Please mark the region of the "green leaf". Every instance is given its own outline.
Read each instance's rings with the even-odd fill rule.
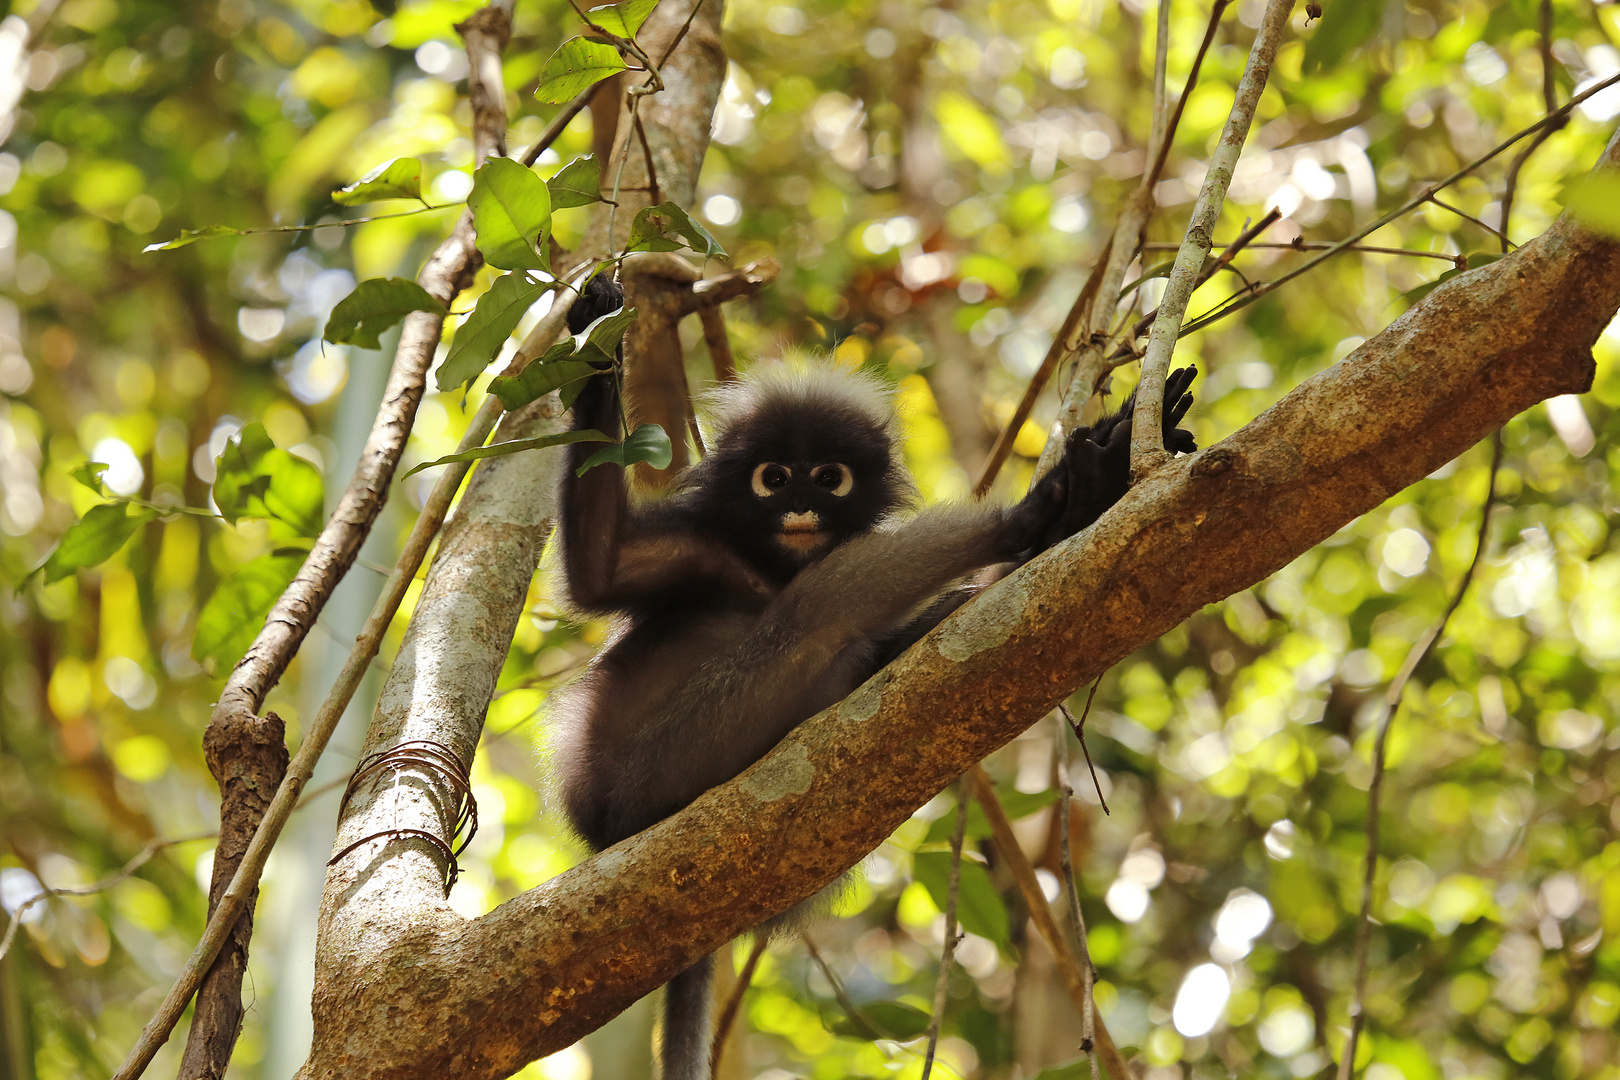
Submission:
[[[40,566],[30,574],[43,572],[46,583],[51,584],[82,569],[97,565],[113,555],[140,527],[157,518],[157,511],[142,508],[131,514],[131,505],[123,500],[91,507],[82,518],[68,528],[57,545]]]
[[[594,84],[626,69],[626,63],[613,46],[576,36],[564,42],[548,60],[541,72],[535,96],[541,102],[562,103],[570,100]]]
[[[1091,1073],[1090,1061],[1086,1056],[1069,1063],[1047,1067],[1037,1074],[1032,1080],[1089,1080]]]
[[[578,360],[560,360],[547,363],[540,361],[532,362],[516,376],[499,376],[492,380],[489,389],[508,411],[515,410],[562,386],[601,373],[601,369],[590,363]],[[558,344],[571,345],[570,341]]]
[[[638,463],[646,463],[657,469],[667,468],[672,458],[672,447],[668,436],[658,424],[642,424],[622,442],[613,444],[598,451],[576,470],[576,475],[581,476],[587,471],[601,464],[616,464],[625,467]]]
[[[1333,3],[1324,5],[1322,20],[1314,26],[1305,43],[1303,69],[1306,74],[1314,76],[1337,67],[1347,55],[1372,39],[1381,26],[1388,3],[1377,0],[1364,0],[1357,3]]]
[[[588,21],[615,35],[625,38],[633,38],[657,5],[658,0],[624,0],[620,3],[589,8],[585,13]]]
[[[484,370],[498,353],[525,313],[545,291],[555,287],[555,283],[534,282],[521,272],[502,275],[479,299],[473,311],[456,332],[448,354],[437,375],[437,385],[440,390],[450,390],[469,382]]]
[[[101,476],[110,467],[107,463],[88,461],[70,471],[70,476],[83,485],[99,495],[106,495]]]
[[[459,452],[417,465],[404,474],[402,479],[432,467],[459,462],[467,462],[508,455],[524,451],[581,442],[610,442],[612,437],[596,430],[585,429],[560,433],[555,435],[496,443]]]
[[[1003,165],[1011,159],[1001,135],[1000,126],[975,104],[972,99],[959,92],[948,91],[939,95],[934,106],[935,117],[945,138],[966,157],[981,167]]]
[[[917,1007],[900,1002],[879,1000],[859,1004],[858,1009],[867,1026],[876,1031],[880,1036],[898,1041],[909,1041],[927,1032],[931,1015]],[[868,1037],[867,1029],[852,1017],[845,1017],[831,1025],[831,1030],[836,1034],[849,1038],[864,1039]]]
[[[1403,297],[1410,303],[1415,303],[1422,299],[1439,286],[1449,280],[1469,270],[1495,262],[1504,257],[1501,253],[1477,253],[1467,256],[1467,270],[1461,269],[1454,266],[1431,281],[1424,283],[1404,292]]]
[[[421,189],[421,161],[416,158],[396,158],[379,165],[367,173],[358,181],[333,192],[332,200],[339,205],[350,206],[386,199],[413,199],[422,202]]]
[[[247,235],[241,230],[215,224],[193,230],[184,228],[178,237],[168,241],[149,244],[142,249],[143,253],[179,249],[201,240],[228,236]]]
[[[575,339],[577,344],[576,353],[580,358],[598,363],[610,363],[616,360],[618,348],[625,334],[636,318],[636,309],[632,307],[622,307],[614,311],[599,317],[586,327]]]
[[[1057,800],[1058,792],[1054,789],[1033,793],[1024,793],[1011,789],[998,789],[998,797],[1004,811],[1010,820],[1018,820],[1050,805]],[[980,804],[975,800],[970,804],[965,832],[966,837],[976,839],[990,837],[991,831],[988,820]],[[955,811],[943,815],[933,821],[923,843],[949,842],[954,831]]]
[[[1008,946],[1009,920],[1003,901],[982,864],[963,857],[958,894],[957,917],[962,927],[968,931],[988,939],[1004,949]],[[913,878],[924,886],[937,907],[942,911],[946,909],[951,856],[949,852],[921,852],[913,855]]]
[[[681,247],[680,241],[706,257],[727,258],[727,253],[710,234],[679,205],[671,201],[642,209],[633,220],[626,251],[671,251]]]
[[[380,335],[414,311],[425,311],[443,315],[444,306],[415,281],[397,277],[368,279],[362,282],[333,309],[322,335],[326,341],[371,349],[380,348]]]
[[[229,670],[247,650],[264,624],[266,616],[293,579],[305,559],[305,552],[293,549],[277,549],[252,559],[222,580],[200,613],[192,648],[193,655],[197,660],[215,659],[219,671]]]
[[[477,247],[491,266],[509,270],[549,270],[549,258],[543,245],[550,231],[551,200],[547,184],[533,170],[509,158],[493,157],[477,170],[467,203],[473,214]]]
[[[546,182],[553,210],[580,206],[602,201],[599,164],[594,155],[587,154],[573,160]]]
[[[213,495],[222,517],[232,525],[242,516],[267,518],[285,522],[301,537],[318,536],[324,517],[324,488],[320,472],[309,462],[275,446],[260,422],[246,424],[228,443],[217,461]]]

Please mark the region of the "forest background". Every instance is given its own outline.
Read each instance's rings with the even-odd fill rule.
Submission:
[[[16,6],[0,28],[0,580],[0,905],[13,914],[41,887],[111,886],[28,906],[0,966],[0,1077],[109,1076],[134,1041],[201,932],[219,803],[200,745],[213,701],[274,593],[258,578],[294,540],[265,518],[154,512],[110,558],[52,581],[34,571],[73,522],[110,497],[206,509],[226,443],[250,422],[341,492],[372,420],[391,353],[320,341],[332,308],[363,278],[412,276],[457,217],[453,209],[304,232],[217,237],[171,251],[143,251],[186,230],[357,218],[330,195],[388,158],[420,158],[428,203],[455,204],[471,191],[472,125],[459,23],[478,3],[64,3]],[[1155,8],[1090,0],[929,5],[728,3],[723,38],[729,61],[692,212],[738,265],[779,260],[776,283],[724,309],[730,348],[742,359],[810,348],[887,375],[905,408],[908,460],[928,499],[967,498],[1148,161]],[[1493,464],[1485,444],[1362,517],[1263,583],[1206,609],[1102,678],[1086,724],[1098,782],[1073,755],[1069,822],[1101,1017],[1149,1076],[1317,1076],[1342,1051],[1353,977],[1374,743],[1390,679],[1452,602],[1474,557]],[[1617,336],[1603,336],[1593,392],[1536,406],[1505,427],[1485,554],[1437,648],[1412,677],[1388,742],[1368,1026],[1356,1065],[1375,1078],[1615,1077],[1620,1013],[1620,553],[1613,552]],[[1296,12],[1233,183],[1216,242],[1280,212],[1194,299],[1193,313],[1311,258],[1286,242],[1339,240],[1620,70],[1620,13],[1613,4],[1340,2],[1309,27]],[[1351,251],[1179,343],[1202,372],[1190,425],[1211,446],[1385,327],[1441,277],[1542,233],[1567,204],[1612,231],[1615,191],[1582,183],[1620,115],[1620,97],[1597,94],[1544,139],[1532,137],[1371,235]],[[765,954],[740,1019],[733,1075],[915,1076],[939,958],[953,796],[929,803],[870,858],[816,943]],[[535,579],[471,775],[481,823],[449,902],[475,917],[582,859],[544,793],[545,691],[587,659],[606,628],[567,619],[545,574]],[[938,1065],[960,1076],[1076,1075],[1078,1021],[986,823],[970,815],[959,946]],[[308,1052],[315,918],[341,785],[353,767],[380,674],[363,688],[266,872],[233,1076],[288,1077]],[[297,745],[433,481],[431,470],[401,479],[363,554],[269,701]],[[1226,10],[1176,132],[1147,238],[1178,243],[1264,5],[1239,1]],[[1061,894],[1053,717],[986,763],[1044,888]],[[504,63],[514,151],[535,141],[557,110],[532,94],[547,56],[580,26],[570,5],[520,3]],[[650,1013],[642,1005],[524,1076],[642,1076]],[[424,397],[401,470],[451,452],[501,361],[473,386]],[[1013,497],[1029,479],[1058,405],[1051,390],[1012,436],[996,492]],[[1211,15],[1206,3],[1172,4],[1168,86],[1179,93]],[[585,111],[538,161],[544,176],[595,148]],[[582,240],[584,210],[557,212],[554,233],[565,248]],[[685,327],[693,383],[710,378],[709,346]],[[1134,316],[1155,306],[1163,279],[1150,276],[1127,297]],[[493,277],[487,270],[454,307],[464,313]],[[388,667],[414,592],[377,666]],[[208,605],[233,580],[239,607]],[[152,1067],[173,1072],[178,1041]]]

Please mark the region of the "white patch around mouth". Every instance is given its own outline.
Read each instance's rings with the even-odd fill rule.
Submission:
[[[812,511],[806,512],[791,512],[783,514],[781,526],[777,539],[785,547],[801,554],[809,553],[821,545],[826,539],[825,534],[820,530],[818,515]]]

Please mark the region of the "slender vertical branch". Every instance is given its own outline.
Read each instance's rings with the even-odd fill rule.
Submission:
[[[1070,781],[1070,760],[1068,742],[1068,727],[1060,721],[1054,725],[1056,759],[1060,799],[1055,811],[1058,815],[1060,866],[1085,986],[1085,1007],[1082,1013],[1082,1048],[1089,1061],[1093,1080],[1100,1080],[1097,1056],[1093,1051],[1095,1044],[1095,1008],[1094,983],[1095,967],[1089,955],[1088,934],[1080,904],[1071,848],[1071,820],[1073,793]]]
[[[1253,44],[1245,72],[1239,83],[1232,108],[1215,150],[1159,308],[1143,362],[1132,428],[1131,473],[1136,480],[1166,460],[1162,426],[1164,383],[1174,345],[1201,268],[1212,247],[1214,229],[1257,106],[1267,82],[1276,51],[1294,6],[1294,0],[1270,0]]]
[[[927,1047],[920,1080],[928,1080],[936,1054],[939,1035],[947,1002],[948,985],[956,947],[960,939],[957,928],[957,909],[960,886],[961,860],[970,795],[966,784],[958,782],[954,829],[951,841],[951,857],[944,922],[944,937],[931,1017],[927,1031]]]
[[[995,795],[994,786],[980,765],[974,765],[967,773],[973,795],[985,812],[996,848],[1018,887],[1036,927],[1052,952],[1056,966],[1076,1011],[1085,1015],[1090,975],[1081,966],[1051,911],[1032,864],[1018,843],[1010,822]],[[1094,1032],[1097,1049],[1113,1080],[1131,1080],[1132,1076],[1100,1017],[1094,1016]]]
[[[1069,333],[1057,364],[1074,359],[1073,371],[1063,391],[1058,416],[1038,464],[1037,476],[1051,468],[1062,452],[1068,435],[1077,425],[1096,388],[1112,367],[1104,358],[1109,350],[1105,337],[1119,298],[1125,273],[1135,259],[1154,208],[1152,192],[1162,172],[1174,134],[1188,98],[1197,84],[1202,64],[1228,2],[1217,0],[1206,26],[1205,35],[1175,109],[1160,130],[1157,111],[1148,146],[1155,159],[1121,209],[1118,222],[1101,259],[1105,269],[1083,321]]]
[[[1381,796],[1386,770],[1387,740],[1407,683],[1418,666],[1428,658],[1467,593],[1488,546],[1490,521],[1497,495],[1497,481],[1504,451],[1500,430],[1492,436],[1493,448],[1487,491],[1482,508],[1474,555],[1442,616],[1425,637],[1416,642],[1385,695],[1384,714],[1379,725],[1372,755],[1372,777],[1368,788],[1367,846],[1355,948],[1355,971],[1351,1013],[1351,1028],[1337,1072],[1337,1080],[1349,1080],[1353,1070],[1359,1038],[1365,1026],[1365,990],[1369,959],[1373,901],[1379,849]]]

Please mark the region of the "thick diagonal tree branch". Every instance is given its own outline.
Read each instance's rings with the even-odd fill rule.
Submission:
[[[1209,603],[1255,583],[1544,397],[1588,389],[1594,371],[1590,349],[1620,304],[1620,243],[1588,233],[1566,216],[1544,236],[1497,263],[1449,281],[1395,323],[1225,441],[1157,470],[1091,528],[991,588],[843,702],[805,722],[755,767],[663,822],[476,920],[463,920],[443,902],[443,869],[433,848],[413,840],[380,841],[328,885],[328,909],[357,906],[341,936],[327,938],[316,1011],[321,1030],[304,1076],[496,1078],[575,1040],[734,935],[805,897],[855,864],[931,796],[1081,684]],[[438,783],[432,775],[408,773],[392,791],[385,812],[430,820]],[[479,709],[431,710],[413,728],[458,746],[476,740]],[[448,641],[434,664],[465,663]],[[464,564],[457,570],[470,584],[480,568]]]

